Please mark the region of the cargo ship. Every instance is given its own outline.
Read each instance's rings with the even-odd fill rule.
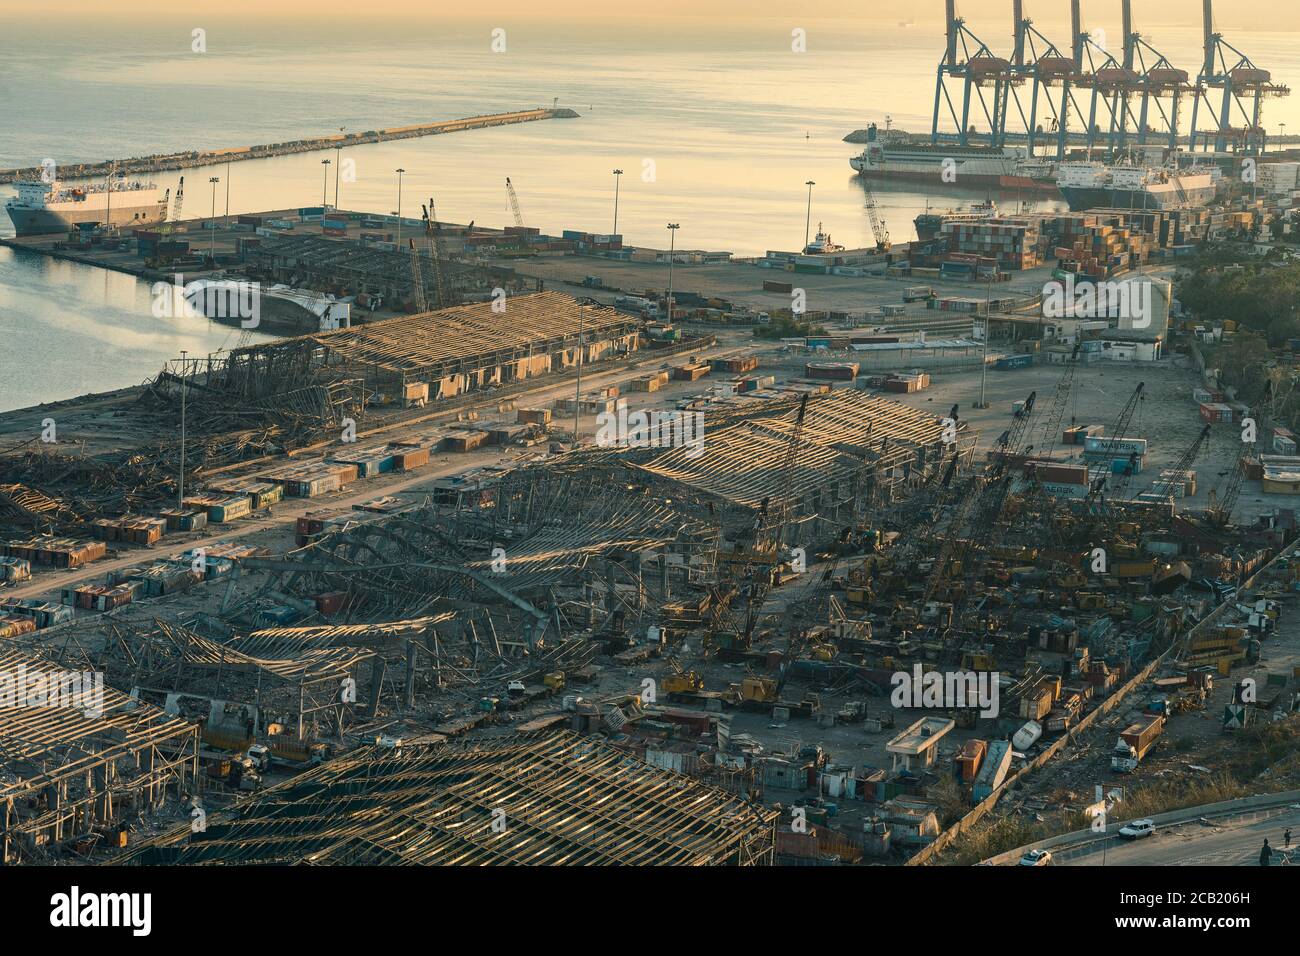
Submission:
[[[861,154],[850,159],[850,165],[859,174],[867,178],[912,180],[947,186],[989,187],[1009,191],[1029,191],[1056,194],[1058,190],[1053,162],[1029,159],[1015,149],[984,146],[969,146],[905,142],[895,138],[884,140],[876,138],[874,125],[868,128],[868,145]]]
[[[25,180],[15,183],[17,195],[6,203],[6,209],[18,237],[37,235],[64,233],[83,224],[122,226],[146,226],[164,221],[169,199],[152,183],[118,180],[107,183],[70,186],[57,181]]]
[[[1170,167],[1126,164],[1110,165],[1099,162],[1062,163],[1057,172],[1057,184],[1071,211],[1082,211],[1094,208],[1162,209],[1204,206],[1216,197],[1223,176],[1218,167],[1204,167],[1181,171]]]

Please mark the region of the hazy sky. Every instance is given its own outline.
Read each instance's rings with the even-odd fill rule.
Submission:
[[[652,3],[611,3],[606,0],[484,0],[456,7],[427,0],[251,0],[194,0],[181,6],[173,0],[57,0],[34,7],[29,0],[0,0],[0,14],[48,19],[62,12],[105,17],[141,12],[170,19],[194,16],[263,18],[276,15],[342,18],[404,17],[424,21],[467,17],[477,20],[497,16],[589,18],[603,20],[622,18],[695,16],[749,18],[761,17],[807,21],[817,18],[879,19],[888,22],[911,17],[920,20],[942,20],[943,0],[818,0],[815,4],[778,0],[656,0]],[[1216,23],[1221,30],[1300,29],[1300,5],[1293,0],[1265,4],[1256,0],[1216,0]],[[1201,0],[1133,0],[1135,19],[1149,31],[1167,24],[1198,26],[1201,15]],[[1010,20],[1011,0],[958,0],[958,13],[975,23],[987,25]],[[1085,24],[1119,23],[1120,0],[1083,0]],[[1036,21],[1047,23],[1068,18],[1069,0],[1026,0],[1027,11]]]

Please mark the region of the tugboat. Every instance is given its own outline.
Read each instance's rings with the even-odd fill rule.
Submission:
[[[844,246],[833,243],[829,234],[823,231],[823,224],[819,221],[819,227],[815,239],[804,248],[803,254],[810,255],[834,253],[844,251]]]

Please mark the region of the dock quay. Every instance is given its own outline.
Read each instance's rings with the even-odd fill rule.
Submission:
[[[357,132],[350,132],[285,142],[215,150],[189,151],[86,163],[59,165],[56,171],[62,180],[98,179],[111,173],[144,174],[354,146],[560,118],[576,118],[580,114],[568,108],[544,108],[469,117],[459,119]],[[38,177],[42,174],[42,166],[0,169],[0,184]]]

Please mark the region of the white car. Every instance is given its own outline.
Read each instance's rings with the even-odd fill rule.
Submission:
[[[1118,834],[1122,837],[1128,839],[1138,839],[1150,836],[1154,831],[1154,822],[1150,819],[1143,819],[1130,822],[1119,829]]]
[[[1026,852],[1021,858],[1019,862],[1019,866],[1029,866],[1033,867],[1050,865],[1052,859],[1052,855],[1049,851],[1041,849],[1033,849]]]

